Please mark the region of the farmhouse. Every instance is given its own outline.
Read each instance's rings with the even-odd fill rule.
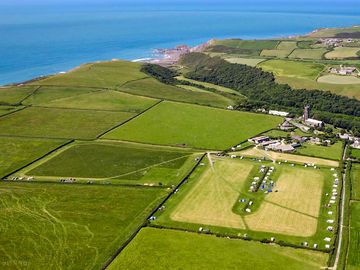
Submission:
[[[259,144],[263,142],[269,141],[271,139],[267,136],[258,136],[260,137],[256,137],[248,139],[248,141],[252,143]]]

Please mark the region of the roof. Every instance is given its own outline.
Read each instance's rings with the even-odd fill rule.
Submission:
[[[309,118],[310,119],[308,119],[304,122],[307,123],[319,125],[323,124],[323,122],[318,120]]]

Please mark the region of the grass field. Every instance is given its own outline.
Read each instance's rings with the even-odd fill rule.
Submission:
[[[97,186],[48,184],[28,183],[0,183],[0,207],[1,211],[0,226],[0,261],[1,269],[100,269],[115,252],[144,221],[149,213],[166,194],[165,189],[153,189]]]
[[[245,49],[254,50],[273,49],[277,46],[279,42],[278,41],[268,40],[250,40],[230,39],[226,39],[224,40],[220,40],[216,41],[216,45],[222,45],[235,48]]]
[[[112,131],[104,135],[104,138],[125,140],[157,144],[174,145],[178,145],[197,148],[214,149],[225,149],[245,140],[250,137],[277,126],[283,118],[266,115],[229,111],[193,105],[168,102],[163,102],[135,119]]]
[[[313,163],[319,165],[331,166],[336,167],[339,165],[339,161],[328,160],[320,158],[309,157],[305,156],[289,154],[277,153],[279,152],[266,151],[255,148],[252,148],[245,150],[238,153],[237,154],[245,156],[263,158],[272,159],[280,161],[284,161],[286,160],[298,163]]]
[[[135,80],[147,77],[149,77],[140,71],[141,64],[124,61],[114,61],[112,62],[106,62],[86,64],[79,67],[65,74],[59,74],[42,80],[36,81],[30,84],[37,85],[66,86],[96,87],[99,88],[115,88],[120,86],[126,82],[131,80]]]
[[[351,199],[360,201],[360,165],[355,163],[353,165],[352,163],[351,176]]]
[[[350,212],[351,216],[350,221],[350,241],[348,249],[348,253],[346,269],[349,270],[356,270],[360,269],[360,258],[359,254],[360,246],[360,202],[352,202],[350,205]]]
[[[59,146],[66,142],[65,141],[55,140],[26,139],[20,138],[0,137],[0,178],[24,166],[37,159]]]
[[[331,51],[325,54],[325,57],[328,59],[338,59],[355,58],[359,58],[359,55],[357,54],[360,50],[360,48],[358,47],[338,47]]]
[[[3,115],[7,114],[11,112],[15,112],[13,111],[18,110],[25,107],[21,106],[9,106],[3,105],[5,106],[0,106],[0,116]]]
[[[342,156],[343,144],[343,143],[339,141],[334,144],[329,146],[325,146],[315,145],[308,143],[303,144],[302,148],[298,148],[296,152],[302,155],[303,155],[322,158],[327,159],[336,160],[340,160]]]
[[[329,37],[336,37],[337,34],[342,33],[351,33],[358,32],[360,31],[360,27],[358,26],[352,26],[354,27],[338,28],[323,28],[312,32],[307,36],[316,38]]]
[[[18,112],[0,118],[0,134],[9,136],[16,135],[35,137],[62,138],[71,138],[92,139],[113,126],[122,122],[133,116],[133,114],[124,112],[116,112],[94,111],[78,110],[62,109],[48,108],[30,107]]]
[[[267,59],[257,58],[246,58],[238,57],[232,56],[234,57],[229,57],[223,58],[227,61],[231,63],[240,64],[242,64],[254,67],[258,65],[260,63],[266,60]]]
[[[321,83],[336,84],[346,84],[344,85],[351,84],[360,84],[360,78],[352,76],[348,76],[330,75],[325,75],[318,78],[317,81]]]
[[[57,99],[47,103],[42,104],[50,107],[65,108],[81,109],[102,110],[106,110],[119,111],[140,113],[142,111],[155,104],[158,100],[153,99],[144,97],[131,95],[124,93],[116,91],[110,90],[106,90],[102,91],[98,91],[70,97]]]
[[[171,184],[176,183],[178,173],[184,164],[190,157],[194,160],[194,153],[184,150],[161,147],[147,146],[137,144],[114,142],[94,142],[88,143],[84,142],[75,144],[54,155],[48,159],[40,162],[34,166],[24,171],[24,174],[34,176],[36,180],[40,176],[45,177],[55,177],[58,179],[62,177],[70,177],[90,179],[122,179],[133,180],[136,184],[136,180],[148,180],[151,175],[158,173],[154,179],[158,183]]]
[[[267,57],[271,57],[286,58],[292,51],[292,49],[264,49],[263,51],[262,49],[260,56]]]
[[[126,84],[118,90],[120,90],[131,94],[142,95],[160,99],[164,99],[204,105],[225,108],[229,105],[233,104],[233,101],[222,96],[211,92],[204,92],[188,90],[174,86],[161,83],[155,79],[151,78],[147,78],[147,79],[130,82]]]
[[[0,105],[16,105],[18,104],[29,95],[37,88],[33,86],[26,86],[24,87],[16,87],[0,88]]]
[[[271,60],[260,63],[259,67],[263,69],[263,70],[273,72],[277,76],[282,76],[299,78],[312,79],[312,80],[316,79],[320,72],[324,69],[324,65],[306,62],[297,61],[277,60]]]
[[[351,157],[356,159],[359,160],[360,160],[360,149],[351,148]]]
[[[327,51],[328,50],[324,48],[321,48],[317,49],[296,49],[288,56],[289,58],[306,59],[322,59],[324,55]]]
[[[295,41],[281,41],[276,48],[280,50],[292,50],[297,48],[297,42]]]
[[[109,270],[132,269],[234,269],[251,270],[255,269],[280,270],[286,269],[301,270],[319,269],[326,265],[327,255],[323,253],[263,244],[251,241],[233,240],[206,235],[202,235],[177,231],[156,229],[152,228],[144,228],[119,256],[115,260],[109,268]],[[144,256],[144,254],[151,254],[154,256]]]

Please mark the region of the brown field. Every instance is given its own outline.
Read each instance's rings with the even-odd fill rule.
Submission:
[[[210,166],[201,176],[196,184],[174,210],[171,214],[171,219],[177,221],[184,222],[205,224],[209,225],[241,229],[245,229],[245,225],[241,216],[232,212],[232,208],[238,197],[244,183],[253,167],[250,163],[246,163],[227,159],[225,160],[216,159],[213,170]]]
[[[317,165],[323,165],[327,166],[338,167],[339,163],[336,161],[318,158],[304,156],[289,154],[280,153],[276,152],[266,151],[260,149],[254,148],[249,148],[249,149],[239,152],[235,154],[246,156],[263,158],[264,157],[268,159],[273,159],[278,161],[282,161],[286,160],[294,162],[303,163],[313,163]]]

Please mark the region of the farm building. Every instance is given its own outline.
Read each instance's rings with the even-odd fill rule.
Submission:
[[[295,127],[287,120],[286,119],[282,125],[281,123],[280,129],[285,131],[288,130],[292,129]]]
[[[309,118],[305,120],[305,124],[306,124],[311,127],[318,128],[318,127],[322,127],[324,126],[324,122],[314,119]]]
[[[289,115],[289,114],[288,112],[280,111],[273,110],[269,110],[269,114],[272,115],[281,116],[285,117]]]
[[[256,144],[259,144],[263,142],[269,141],[270,138],[267,136],[258,136],[260,137],[256,137],[249,139],[248,140],[248,141]]]

